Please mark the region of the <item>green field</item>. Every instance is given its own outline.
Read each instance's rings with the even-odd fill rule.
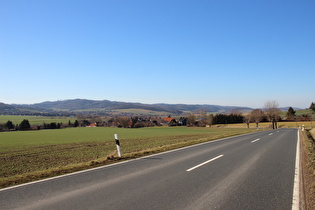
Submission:
[[[1,132],[0,135],[1,143],[0,152],[5,152],[9,150],[25,149],[25,148],[37,146],[50,145],[73,143],[92,142],[105,142],[112,141],[116,132],[122,141],[129,139],[151,137],[159,137],[175,135],[183,135],[206,134],[212,134],[225,132],[226,133],[230,133],[231,131],[227,129],[218,129],[190,127],[154,127],[135,129],[128,129],[108,127],[80,127],[76,128],[71,128],[55,130],[26,131],[6,132]]]
[[[238,129],[224,128],[199,128],[177,127],[162,127],[131,129],[100,127],[94,128],[72,128],[53,130],[25,131],[5,132],[0,132],[0,163],[1,167],[0,176],[0,187],[3,187],[38,179],[93,167],[119,161],[119,158],[114,158],[116,149],[114,137],[115,132],[119,135],[123,156],[122,160],[155,153],[220,138],[254,131],[254,129],[236,128]]]
[[[310,109],[306,109],[304,110],[297,110],[296,112],[296,116],[302,115],[305,114],[303,115],[308,115],[312,116],[313,120],[315,117],[315,112]]]
[[[19,124],[25,119],[29,120],[29,121],[32,126],[35,125],[41,125],[44,123],[49,123],[53,122],[58,123],[68,124],[69,120],[73,123],[76,119],[77,118],[72,117],[56,117],[38,116],[29,116],[11,115],[0,115],[0,124],[3,124],[10,120],[14,125]]]

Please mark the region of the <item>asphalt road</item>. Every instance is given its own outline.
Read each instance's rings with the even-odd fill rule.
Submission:
[[[0,191],[0,209],[266,209],[291,209],[294,178],[296,148],[297,144],[297,129],[281,129],[279,130],[259,132],[225,139],[176,150],[100,168],[46,180],[3,190]]]

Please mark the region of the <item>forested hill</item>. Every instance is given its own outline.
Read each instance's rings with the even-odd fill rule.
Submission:
[[[72,100],[65,100],[49,102],[50,101],[45,102],[27,105],[21,105],[13,104],[11,105],[0,103],[0,114],[39,114],[37,113],[46,114],[50,114],[63,113],[74,114],[83,113],[88,114],[88,113],[104,115],[115,114],[138,114],[140,113],[153,115],[157,114],[165,114],[178,115],[182,114],[186,112],[196,112],[199,110],[204,110],[208,112],[217,113],[227,113],[232,111],[230,110],[237,110],[245,113],[253,109],[246,107],[229,106],[209,105],[199,105],[177,104],[145,104],[139,103],[121,102],[105,100],[97,100],[75,99]]]

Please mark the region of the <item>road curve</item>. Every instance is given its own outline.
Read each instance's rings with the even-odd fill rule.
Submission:
[[[266,209],[292,209],[296,148],[298,134],[296,129],[278,129],[280,130],[258,132],[214,141],[137,159],[68,175],[0,190],[0,209]]]

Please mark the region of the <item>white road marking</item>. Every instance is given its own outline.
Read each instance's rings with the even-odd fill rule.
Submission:
[[[186,170],[188,172],[189,172],[197,168],[202,166],[215,160],[224,156],[223,154],[222,154],[218,156],[209,160],[195,166]]]
[[[300,167],[300,134],[299,129],[297,135],[298,135],[297,140],[296,155],[295,168],[294,185],[293,193],[292,206],[292,210],[299,210],[300,208],[300,188],[299,190],[300,182],[300,173],[299,175]]]
[[[260,140],[260,138],[256,139],[250,142],[253,143]]]
[[[268,134],[271,135],[273,135],[273,133]]]

